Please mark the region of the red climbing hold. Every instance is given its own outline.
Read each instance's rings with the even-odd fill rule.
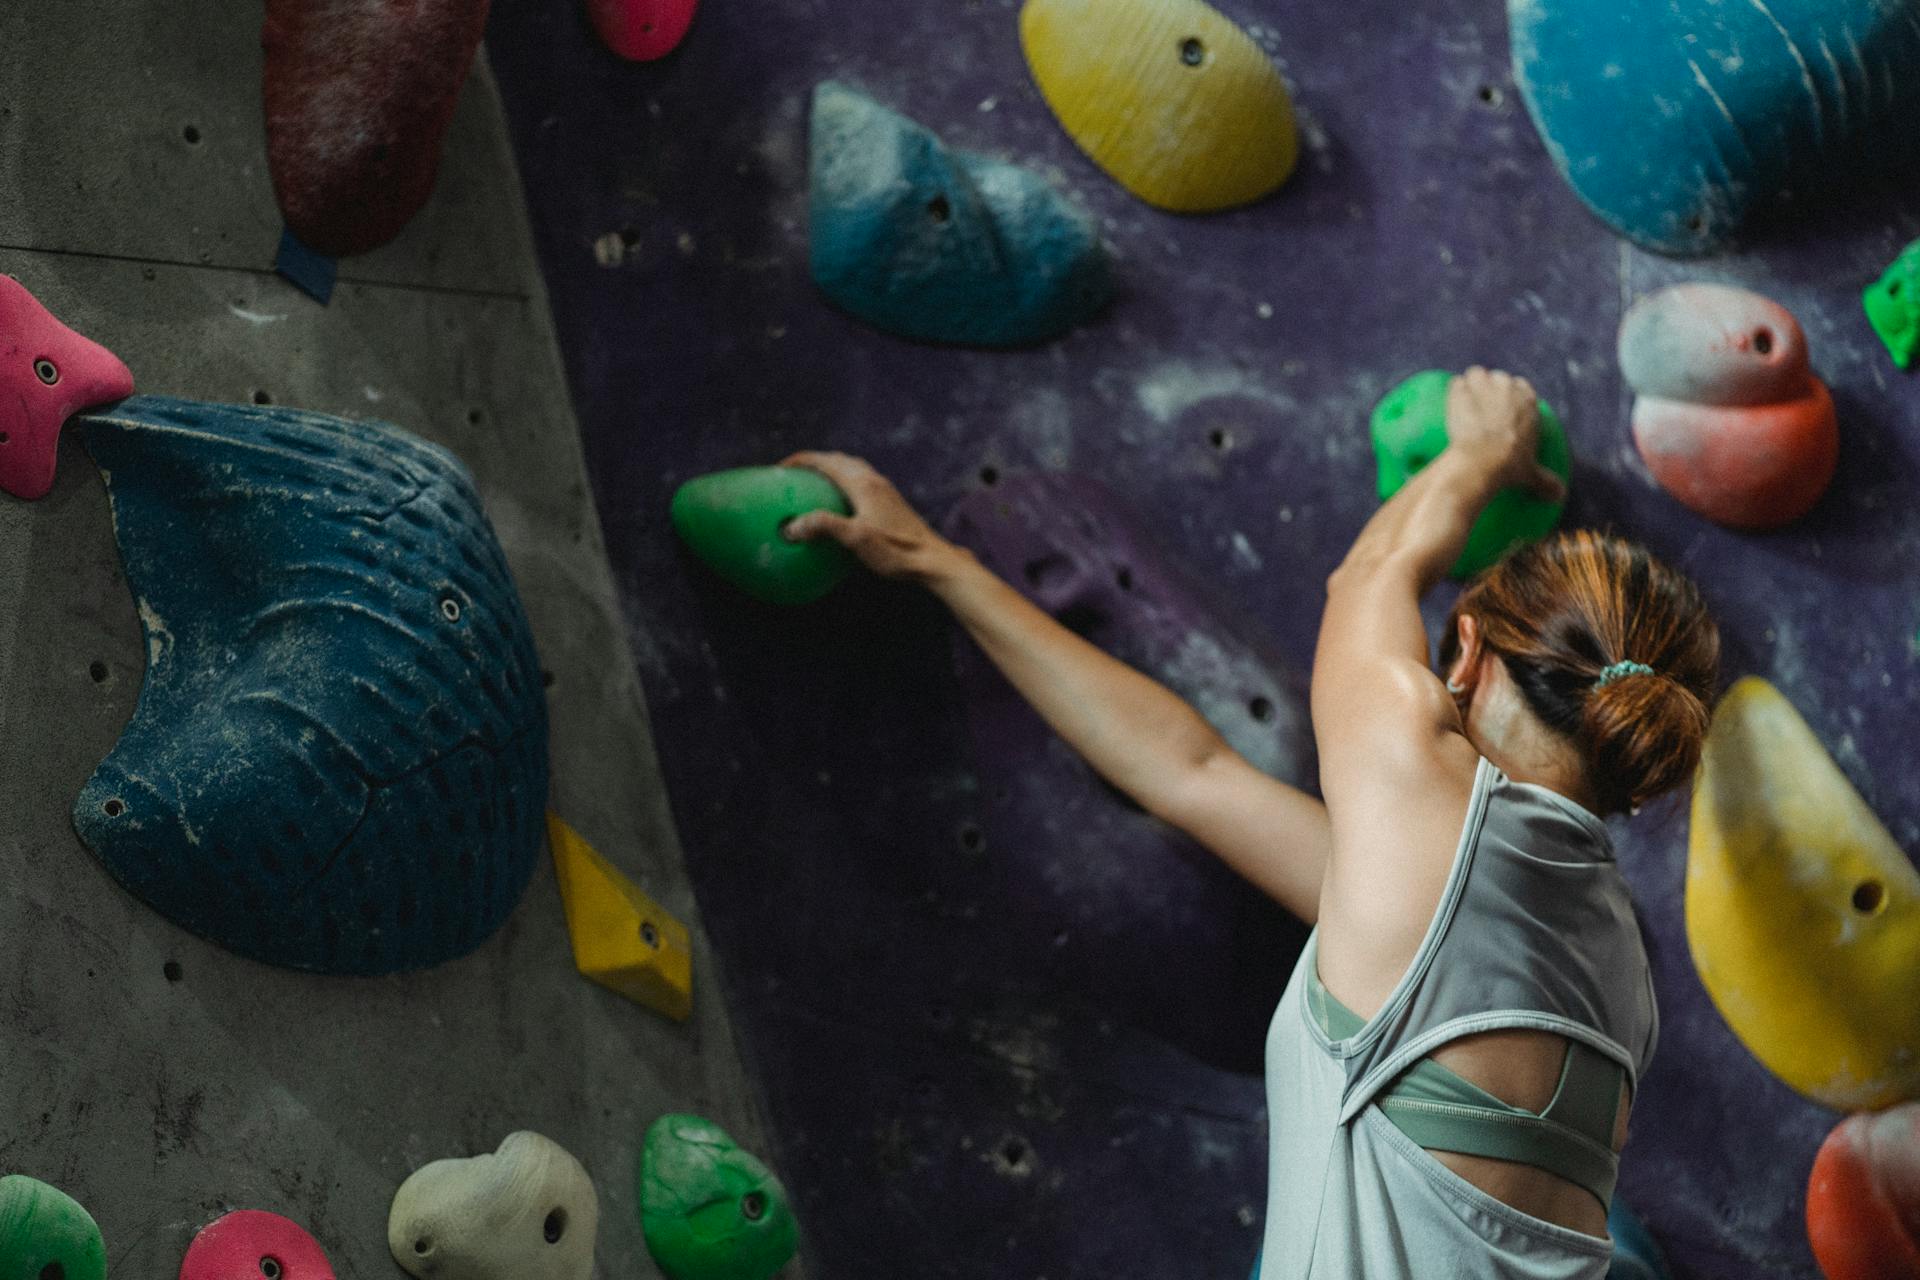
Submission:
[[[1805,334],[1790,312],[1758,294],[1713,283],[1669,287],[1634,304],[1622,322],[1618,351],[1623,374],[1639,396],[1631,418],[1635,442],[1653,477],[1678,500],[1711,520],[1737,528],[1770,529],[1798,519],[1817,502],[1835,472],[1839,442],[1834,403],[1825,385],[1810,371]]]
[[[182,1262],[178,1280],[334,1280],[334,1273],[323,1249],[305,1229],[283,1216],[260,1210],[234,1210],[203,1228],[195,1237]]]
[[[264,100],[269,166],[278,203],[289,227],[307,246],[334,257],[366,252],[393,239],[431,195],[446,131],[484,30],[490,0],[268,0],[261,40],[265,50]]]
[[[681,42],[693,19],[699,0],[587,0],[589,14],[602,39],[613,52],[631,61],[651,61],[669,54]]]
[[[65,420],[79,410],[124,398],[133,391],[133,377],[125,364],[112,352],[63,325],[27,289],[9,276],[0,275],[0,489],[22,499],[36,499],[48,493],[54,480],[59,432]]]
[[[1806,1209],[1809,1240],[1826,1280],[1920,1280],[1920,1103],[1907,1103],[1886,1111],[1851,1115],[1832,1130],[1816,1156],[1809,1182]]]

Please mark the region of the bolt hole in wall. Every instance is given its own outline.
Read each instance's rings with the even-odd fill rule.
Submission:
[[[985,834],[979,826],[967,822],[959,828],[958,841],[961,849],[968,854],[977,854],[983,852],[986,846]]]
[[[978,475],[982,484],[990,487],[997,484],[1000,477],[998,469],[990,464],[981,467]]]
[[[182,138],[190,145],[198,145],[202,139],[201,132],[196,125],[188,124],[182,128]]]
[[[470,408],[467,414],[467,420],[470,425],[478,425],[483,421],[484,415],[483,411],[479,408]]]
[[[1131,570],[1125,566],[1120,566],[1115,572],[1115,581],[1120,590],[1129,592],[1133,590],[1134,580]]]
[[[1224,452],[1231,448],[1233,441],[1231,433],[1224,428],[1216,427],[1208,432],[1208,440],[1211,447],[1218,451]]]
[[[1031,1160],[1031,1149],[1025,1140],[1016,1136],[1009,1136],[1001,1144],[996,1154],[1001,1165],[1008,1172],[1019,1173],[1027,1171]]]
[[[1504,92],[1497,86],[1487,84],[1480,87],[1477,96],[1484,105],[1498,107],[1504,102]]]
[[[168,960],[163,965],[163,976],[167,982],[176,983],[183,979],[183,967],[177,960]]]
[[[566,1228],[567,1216],[564,1208],[556,1207],[547,1215],[543,1224],[543,1235],[548,1244],[556,1244],[561,1240]]]
[[[108,665],[104,661],[96,660],[89,665],[89,677],[95,684],[102,684],[106,682],[110,673]]]
[[[265,406],[273,403],[272,399],[269,393],[264,390],[255,390],[252,394],[252,402],[257,405]]]

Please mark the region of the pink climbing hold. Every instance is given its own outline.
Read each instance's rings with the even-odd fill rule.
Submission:
[[[630,61],[650,61],[663,57],[677,47],[693,20],[698,0],[587,0],[589,14],[602,39],[613,52]]]
[[[115,354],[63,325],[17,280],[0,274],[0,490],[23,499],[36,499],[48,493],[54,481],[59,433],[66,419],[82,409],[124,398],[133,392],[133,375]]]
[[[237,1210],[222,1217],[203,1228],[193,1240],[181,1264],[179,1280],[334,1280],[334,1274],[323,1248],[303,1227],[280,1215],[260,1210]]]
[[[1728,286],[1696,283],[1669,287],[1637,302],[1622,320],[1618,355],[1623,374],[1638,396],[1631,420],[1635,443],[1655,479],[1679,501],[1713,521],[1736,528],[1767,529],[1787,524],[1810,510],[1825,490],[1837,466],[1839,441],[1834,403],[1826,387],[1811,371],[1805,334],[1789,311],[1761,295]]]
[[[490,0],[268,0],[261,39],[266,54],[263,90],[269,166],[277,201],[291,231],[309,247],[331,257],[364,253],[393,239],[430,197],[437,173],[442,144],[483,34]]]

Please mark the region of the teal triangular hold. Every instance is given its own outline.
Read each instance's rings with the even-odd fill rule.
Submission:
[[[709,474],[683,483],[671,501],[673,526],[690,549],[716,573],[755,598],[774,604],[803,604],[819,599],[837,585],[854,563],[852,556],[839,546],[822,541],[795,544],[784,536],[784,526],[796,516],[824,509],[848,515],[852,510],[841,491],[821,474],[801,467],[750,467]]]

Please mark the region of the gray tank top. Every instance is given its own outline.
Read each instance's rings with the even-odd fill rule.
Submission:
[[[1546,788],[1514,782],[1483,758],[1449,877],[1421,948],[1384,1006],[1356,1035],[1330,1042],[1308,1011],[1304,991],[1317,959],[1317,932],[1310,937],[1270,1026],[1266,1049],[1271,1174],[1260,1280],[1396,1280],[1443,1276],[1465,1280],[1601,1280],[1611,1256],[1610,1242],[1527,1215],[1476,1188],[1400,1132],[1374,1102],[1395,1077],[1438,1047],[1469,1033],[1508,1028],[1536,1028],[1589,1044],[1625,1068],[1632,1088],[1654,1053],[1658,1024],[1650,967],[1606,829],[1597,817]]]

